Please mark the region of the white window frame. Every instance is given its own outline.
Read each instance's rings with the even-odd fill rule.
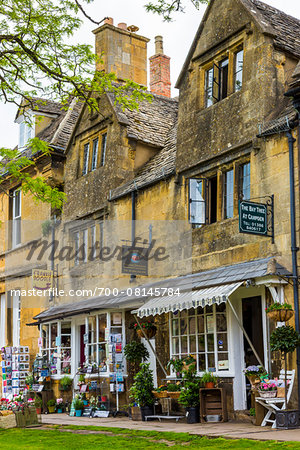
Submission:
[[[97,136],[96,138],[92,140],[92,158],[91,167],[91,171],[93,171],[97,168],[98,154],[99,143],[99,139]]]
[[[41,353],[44,354],[46,353],[48,361],[50,361],[50,357],[51,353],[56,353],[57,355],[61,355],[62,350],[69,350],[71,356],[70,367],[72,368],[72,320],[67,320],[59,321],[54,321],[42,324],[40,330],[40,337],[43,337],[42,331],[44,326],[46,329],[46,341],[47,345],[46,347],[42,346],[41,349]],[[51,367],[50,372],[51,377],[60,377],[66,375],[71,375],[72,369],[69,374],[63,373],[62,368],[63,361],[61,356],[57,356],[56,367],[56,374],[51,374]],[[60,336],[60,345],[56,346],[56,342],[52,347],[51,336],[51,327],[56,324],[57,329],[57,333],[56,337]],[[61,334],[62,327],[62,323],[69,323],[71,328],[70,334]],[[62,344],[62,336],[70,336],[70,347],[64,347]]]
[[[84,144],[83,157],[83,163],[82,174],[83,176],[87,174],[89,170],[89,156],[90,148],[90,144],[89,142]]]
[[[21,223],[22,199],[21,190],[19,189],[15,189],[12,193],[12,248],[14,248],[21,244]],[[16,214],[16,201],[17,195],[19,198],[19,212],[18,210]]]
[[[190,354],[197,355],[197,373],[201,375],[205,372],[199,370],[199,360],[198,356],[201,354],[205,354],[206,372],[208,369],[208,354],[214,354],[215,366],[215,370],[214,374],[225,377],[231,376],[232,371],[230,353],[230,341],[228,309],[227,304],[225,310],[227,330],[225,331],[217,331],[216,322],[216,317],[218,313],[216,311],[216,305],[213,305],[213,311],[214,333],[207,333],[206,326],[206,316],[212,314],[207,314],[205,311],[199,315],[194,309],[191,310],[196,312],[193,316],[187,315],[187,324],[190,317],[195,317],[195,326],[196,348],[196,352],[190,352],[189,339],[190,334],[188,328],[187,334],[182,336],[187,336],[187,342],[188,346],[186,355],[181,353],[181,344],[180,323],[180,312],[178,312],[179,342],[179,354],[173,353],[172,337],[173,339],[172,330],[172,325],[173,313],[169,313],[169,328],[170,350],[170,358],[176,357],[183,358]],[[214,351],[208,351],[207,346],[207,339],[205,339],[205,352],[199,351],[199,344],[198,340],[200,335],[208,336],[207,334],[214,334]],[[218,353],[226,353],[229,366],[227,370],[219,370],[218,365]],[[218,350],[217,334],[222,334],[227,334],[227,350],[222,351]],[[204,333],[198,333],[198,317],[203,315],[204,319]],[[187,326],[189,328],[189,323]]]
[[[22,120],[19,124],[19,142],[18,149],[21,151],[25,149],[27,144],[30,139],[34,137],[35,132],[34,131],[34,123],[30,124],[24,120]]]

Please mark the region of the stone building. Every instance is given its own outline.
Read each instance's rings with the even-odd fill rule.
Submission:
[[[163,53],[161,36],[156,38],[156,54],[150,58],[150,86],[153,93],[153,103],[142,103],[137,111],[121,110],[111,93],[99,98],[99,113],[91,113],[84,107],[65,148],[64,187],[68,199],[57,232],[62,247],[75,249],[74,258],[57,258],[57,280],[65,295],[52,298],[45,310],[34,317],[34,323],[39,325],[43,353],[60,355],[52,363],[52,377],[57,383],[68,365],[76,386],[78,366],[95,364],[98,370],[88,377],[106,380],[117,371],[122,371],[125,389],[120,398],[125,402],[129,387],[128,368],[122,356],[123,346],[135,337],[132,325],[138,316],[143,322],[145,316],[156,323],[157,332],[151,343],[163,368],[171,357],[195,356],[198,372],[212,371],[219,377],[228,393],[229,414],[249,408],[249,389],[242,371],[246,365],[260,363],[269,371],[278,372],[278,362],[272,358],[268,342],[272,325],[265,314],[265,307],[272,302],[293,302],[293,293],[289,280],[292,272],[290,214],[289,155],[288,131],[294,138],[294,167],[296,198],[296,232],[299,239],[299,212],[298,117],[290,99],[284,96],[297,72],[296,68],[300,54],[300,21],[256,0],[212,0],[207,8],[176,85],[179,90],[179,99],[169,98],[170,86],[169,59]],[[104,71],[114,68],[120,81],[130,76],[138,83],[146,85],[146,40],[121,24],[116,28],[110,21],[95,31],[97,52],[105,48]],[[264,234],[244,233],[239,231],[239,201],[267,205],[265,210],[272,219]],[[147,270],[134,268],[134,256],[148,248],[154,242],[163,257],[149,260]],[[128,247],[139,237],[128,269],[110,249]],[[151,365],[157,382],[175,374],[165,373],[151,351]],[[297,368],[294,356],[289,361],[290,368]],[[64,344],[65,335],[69,338],[70,348]],[[242,324],[251,343],[243,336]]]

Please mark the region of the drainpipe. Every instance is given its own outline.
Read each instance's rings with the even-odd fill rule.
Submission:
[[[291,231],[291,248],[292,256],[293,278],[294,309],[295,311],[295,329],[299,334],[299,303],[298,280],[297,257],[298,248],[296,242],[296,231],[295,208],[295,192],[294,169],[294,144],[295,140],[290,129],[286,134],[288,139],[289,149],[290,195],[290,209]],[[300,84],[298,79],[288,91],[283,95],[292,98],[294,108],[298,111],[298,121],[300,116]],[[296,351],[297,377],[298,407],[300,411],[300,348],[298,347]],[[299,129],[298,127],[298,143],[299,141]]]
[[[290,211],[291,233],[291,242],[292,264],[292,272],[294,304],[295,316],[295,329],[299,334],[299,303],[298,280],[297,257],[297,253],[299,249],[296,243],[296,230],[295,207],[295,191],[294,168],[294,143],[296,140],[292,135],[291,130],[286,133],[288,139],[289,149],[289,165],[290,187]],[[300,349],[298,346],[297,349],[296,361],[297,367],[297,377],[298,399],[298,409],[300,409]]]
[[[135,239],[135,232],[136,208],[136,192],[134,189],[131,194],[132,209],[131,220],[131,236],[132,246],[134,245]],[[136,276],[137,275],[131,274],[130,277],[130,282],[132,282],[135,280]]]

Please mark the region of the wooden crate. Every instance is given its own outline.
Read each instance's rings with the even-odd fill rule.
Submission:
[[[16,418],[15,414],[9,414],[11,415],[0,416],[0,428],[4,429],[15,428],[16,426]]]
[[[210,415],[221,415],[221,422],[228,421],[227,416],[226,391],[221,388],[212,388],[210,389],[202,388],[199,393],[200,397],[200,417],[201,423],[206,423],[205,416]]]

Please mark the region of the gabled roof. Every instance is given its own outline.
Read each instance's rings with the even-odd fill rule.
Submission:
[[[110,192],[110,201],[126,195],[135,190],[141,189],[166,178],[175,173],[176,146],[177,130],[176,124],[174,124],[168,134],[165,147],[161,150],[142,167],[135,178],[121,186],[111,191]]]
[[[153,99],[151,103],[147,101],[143,101],[139,103],[138,110],[131,111],[127,109],[123,112],[120,105],[115,103],[115,98],[113,93],[106,93],[116,113],[118,120],[122,123],[127,126],[127,131],[128,137],[162,149],[165,144],[169,131],[173,127],[177,117],[178,104],[178,100],[157,95],[151,93]]]
[[[274,39],[274,44],[281,49],[292,54],[298,58],[300,58],[300,20],[289,15],[271,6],[257,0],[238,0],[243,4],[250,14],[257,25],[262,31],[264,33],[271,35]],[[184,75],[193,56],[196,46],[205,24],[211,8],[213,4],[216,0],[211,0],[205,12],[192,44],[177,81],[175,87],[179,88],[181,82]]]

